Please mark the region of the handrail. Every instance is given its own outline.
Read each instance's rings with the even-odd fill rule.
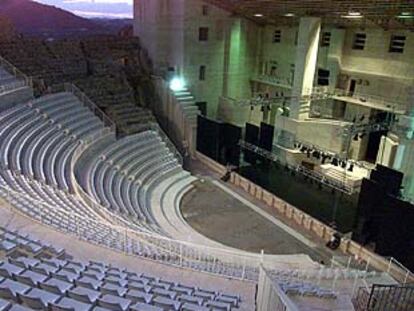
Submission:
[[[389,261],[389,262],[386,273],[390,274],[391,270],[393,269],[393,265],[402,270],[403,270],[404,274],[405,274],[404,279],[401,284],[405,284],[409,282],[414,282],[414,273],[413,273],[406,267],[396,259],[393,257],[384,257],[390,260]]]
[[[258,290],[257,299],[256,303],[260,309],[264,311],[263,300],[267,306],[266,310],[270,310],[299,311],[299,308],[295,304],[285,293],[279,285],[271,276],[268,270],[260,264],[260,271],[261,275],[260,277],[261,281],[259,285],[260,287]],[[274,299],[271,299],[272,291],[278,301],[277,303],[271,305],[267,305],[269,303],[275,303]]]
[[[363,99],[366,101],[370,101],[376,103],[382,104],[386,108],[390,109],[394,112],[401,110],[405,113],[408,107],[408,103],[404,101],[398,100],[394,98],[388,98],[376,95],[369,94],[365,93],[355,92],[350,92],[346,90],[336,88],[331,92],[332,96],[343,96],[350,97],[358,99]]]
[[[32,78],[26,75],[16,67],[0,55],[0,67],[2,67],[8,72],[12,75],[14,75],[18,81],[13,82],[0,86],[0,94],[5,93],[11,90],[12,90],[26,86],[31,87],[32,85]]]
[[[74,94],[85,106],[92,110],[92,112],[102,120],[105,126],[110,127],[112,131],[116,132],[116,125],[98,106],[82,91],[75,85],[71,83],[64,83],[64,89],[66,92],[70,92]]]
[[[262,81],[266,83],[270,83],[278,85],[279,87],[288,88],[292,88],[293,84],[293,82],[291,78],[287,77],[282,77],[270,75],[262,74],[258,75],[256,75],[251,79],[253,80]]]
[[[180,165],[183,165],[183,157],[175,145],[168,136],[157,123],[151,122],[149,124],[149,128],[152,130],[157,132],[162,139],[166,144],[169,149],[174,155],[177,159],[179,161]]]
[[[26,81],[14,81],[16,82],[12,82],[2,85],[0,85],[0,94],[6,93],[10,91],[14,90],[27,86],[27,85]]]
[[[309,169],[299,164],[296,166],[286,163],[284,163],[285,166],[293,171],[300,173],[319,182],[344,193],[349,195],[353,193],[354,189],[345,182],[337,180],[321,173]],[[263,156],[272,161],[281,162],[280,157],[274,153],[253,144],[247,142],[243,140],[239,140],[238,145],[242,148],[259,154]]]
[[[164,252],[166,256],[154,259],[165,263],[172,264],[164,261],[172,256],[177,256],[182,264],[183,261],[192,261],[206,264],[204,273],[212,269],[209,265],[213,264],[218,266],[222,265],[230,267],[239,271],[246,270],[246,265],[253,265],[259,263],[259,256],[255,254],[250,254],[234,252],[229,250],[194,244],[184,241],[178,241],[169,238],[143,232],[138,232],[131,229],[112,224],[108,222],[101,222],[91,218],[76,211],[68,211],[59,206],[49,204],[41,200],[35,199],[28,195],[20,193],[7,186],[0,185],[0,189],[5,190],[8,203],[13,204],[10,198],[14,196],[24,198],[33,203],[33,208],[41,208],[38,212],[47,214],[48,213],[41,209],[46,208],[47,210],[61,213],[62,217],[66,217],[67,222],[72,223],[77,226],[79,221],[85,222],[90,225],[103,226],[120,236],[125,236],[133,243],[140,243],[147,244],[158,249],[161,253]],[[242,274],[239,272],[240,276],[234,275],[224,275],[240,279]],[[255,276],[246,277],[245,275],[244,279],[256,280]],[[40,221],[44,222],[42,216]],[[41,185],[41,182],[35,181]],[[137,255],[132,253],[131,255]]]
[[[26,79],[29,80],[30,78],[20,70],[11,63],[6,59],[4,57],[0,56],[0,65],[3,67],[7,67],[4,69],[17,77],[21,77]]]

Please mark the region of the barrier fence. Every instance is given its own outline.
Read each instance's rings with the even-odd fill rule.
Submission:
[[[98,215],[96,219],[84,215],[82,211],[69,211],[62,206],[49,204],[44,201],[35,199],[29,195],[20,193],[4,185],[0,186],[1,193],[8,203],[21,213],[28,215],[39,222],[53,227],[66,233],[76,236],[79,240],[84,240],[124,252],[129,255],[139,256],[167,264],[238,279],[258,281],[260,266],[264,265],[271,270],[284,264],[289,265],[295,256],[267,256],[222,248],[218,248],[195,244],[189,242],[176,240],[146,231],[102,206],[83,191],[81,186],[77,184],[76,177],[72,175],[72,180],[75,190],[85,203],[85,208],[93,211]],[[82,103],[98,115],[107,127],[97,134],[80,143],[72,160],[72,173],[74,175],[74,166],[82,153],[93,142],[107,135],[115,135],[115,124],[89,99],[76,87],[71,84],[65,84],[63,89],[73,93],[81,99]],[[294,207],[284,204],[284,212],[290,211],[291,217],[305,226],[310,221],[309,230],[321,230],[324,239],[331,236],[332,230],[327,229],[324,225],[312,219],[307,215],[301,214]],[[283,206],[262,189],[232,174],[232,183],[239,179],[239,185],[249,191],[254,190],[254,195],[266,201],[270,199],[272,206]],[[25,176],[20,175],[16,172],[12,172],[13,176],[29,183],[34,183],[37,187],[44,188],[49,187],[35,180],[27,180]],[[397,267],[394,261],[390,260],[389,273],[396,271],[401,272],[401,267]],[[411,274],[407,274],[407,280],[411,279]]]
[[[4,58],[0,56],[0,67],[4,69],[9,73],[14,76],[17,80],[3,85],[0,85],[0,94],[5,93],[9,91],[27,86],[31,87],[32,85],[32,79],[23,73],[17,68],[5,59]]]
[[[260,270],[257,295],[256,300],[257,311],[299,311],[299,310],[286,294],[283,291],[277,282],[274,282],[268,273],[262,265],[260,268]]]
[[[148,122],[147,124],[143,125],[142,130],[149,130],[154,131],[160,136],[162,140],[166,145],[168,149],[172,152],[177,159],[180,164],[183,165],[183,157],[182,155],[168,136],[157,123],[153,122]]]
[[[326,242],[328,242],[336,231],[327,225],[309,215],[297,208],[284,201],[270,192],[262,188],[246,178],[232,171],[230,182],[244,191],[278,212],[284,218],[292,221],[297,225],[306,231],[316,236]],[[362,265],[367,265],[371,269],[387,272],[396,280],[402,284],[414,282],[414,274],[408,269],[398,262],[393,258],[386,258],[375,253],[348,238],[344,237],[340,245],[340,249],[346,257],[353,257]],[[227,172],[227,168],[197,151],[197,158],[211,169],[222,175]]]
[[[78,87],[73,84],[69,83],[64,83],[64,89],[66,92],[70,92],[74,94],[81,101],[84,106],[89,108],[93,113],[101,119],[104,124],[104,126],[108,127],[114,132],[116,132],[116,126],[114,122],[88,97],[87,97],[85,93],[81,91]]]
[[[335,89],[330,94],[330,96],[339,97],[351,97],[364,102],[369,102],[381,105],[388,110],[394,112],[403,113],[407,112],[409,107],[409,103],[395,98],[388,98],[369,94],[356,92],[352,92],[352,93],[347,90],[339,89]]]

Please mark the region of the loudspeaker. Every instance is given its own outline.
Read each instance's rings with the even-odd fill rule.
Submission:
[[[219,149],[221,136],[220,129],[221,125],[217,122],[200,115],[198,117],[197,142],[197,150],[202,153],[214,160],[219,161]]]
[[[240,154],[240,150],[239,141],[241,138],[242,131],[241,127],[226,123],[222,123],[220,131],[221,133],[220,137],[222,138],[220,141],[220,163],[225,164],[231,164],[239,167]]]
[[[245,141],[248,143],[258,146],[259,144],[259,135],[260,131],[259,127],[256,126],[252,124],[246,123],[245,134]],[[244,150],[244,160],[249,163],[252,164],[256,164],[257,158],[258,158],[256,154],[250,151],[246,150]]]
[[[270,151],[272,150],[273,141],[274,131],[274,127],[265,123],[262,122],[260,128],[260,133],[259,146],[264,149]]]

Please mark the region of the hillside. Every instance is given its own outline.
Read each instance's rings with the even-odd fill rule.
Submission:
[[[102,28],[97,22],[77,16],[71,13],[55,7],[28,0],[2,0],[0,3],[0,16],[6,16],[14,25],[18,33],[29,34],[55,36],[59,36],[63,34],[78,33],[86,33],[107,32],[107,30]]]
[[[56,6],[60,8],[76,14],[83,17],[89,18],[93,17],[108,18],[118,19],[119,18],[132,18],[133,7],[131,0],[122,0],[115,2],[109,2],[97,1],[95,2],[87,0],[78,0],[74,1],[60,0],[34,0],[44,4]]]

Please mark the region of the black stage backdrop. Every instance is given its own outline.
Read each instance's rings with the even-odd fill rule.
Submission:
[[[270,151],[272,150],[274,131],[274,127],[265,123],[262,122],[260,128],[260,133],[259,146],[264,149],[268,151]]]
[[[199,115],[198,118],[197,141],[197,150],[202,153],[211,158],[217,161],[219,157],[219,148],[220,128],[220,124],[213,120],[207,118],[203,116]]]
[[[203,116],[198,116],[197,145],[197,150],[218,162],[225,165],[229,163],[237,166],[239,165],[240,149],[238,144],[241,137],[242,128],[227,123],[223,123],[215,120],[209,119]]]
[[[246,142],[254,145],[259,146],[259,135],[260,131],[259,127],[249,123],[246,123],[245,132],[245,140]],[[249,163],[254,165],[255,163],[256,165],[257,158],[258,158],[256,154],[250,151],[246,150],[244,152],[244,160]]]
[[[221,149],[220,147],[221,152],[220,163],[225,164],[231,164],[239,167],[240,157],[240,151],[239,140],[241,139],[242,131],[243,130],[239,127],[231,124],[225,123],[221,125],[222,138],[223,136],[222,142]]]
[[[375,243],[375,251],[384,256],[391,256],[396,258],[410,269],[414,269],[414,230],[411,229],[414,222],[414,206],[396,196],[400,189],[402,176],[400,172],[378,165],[376,169],[372,171],[370,180],[364,179],[362,183],[358,206],[356,225],[353,234],[353,239],[362,244]]]

